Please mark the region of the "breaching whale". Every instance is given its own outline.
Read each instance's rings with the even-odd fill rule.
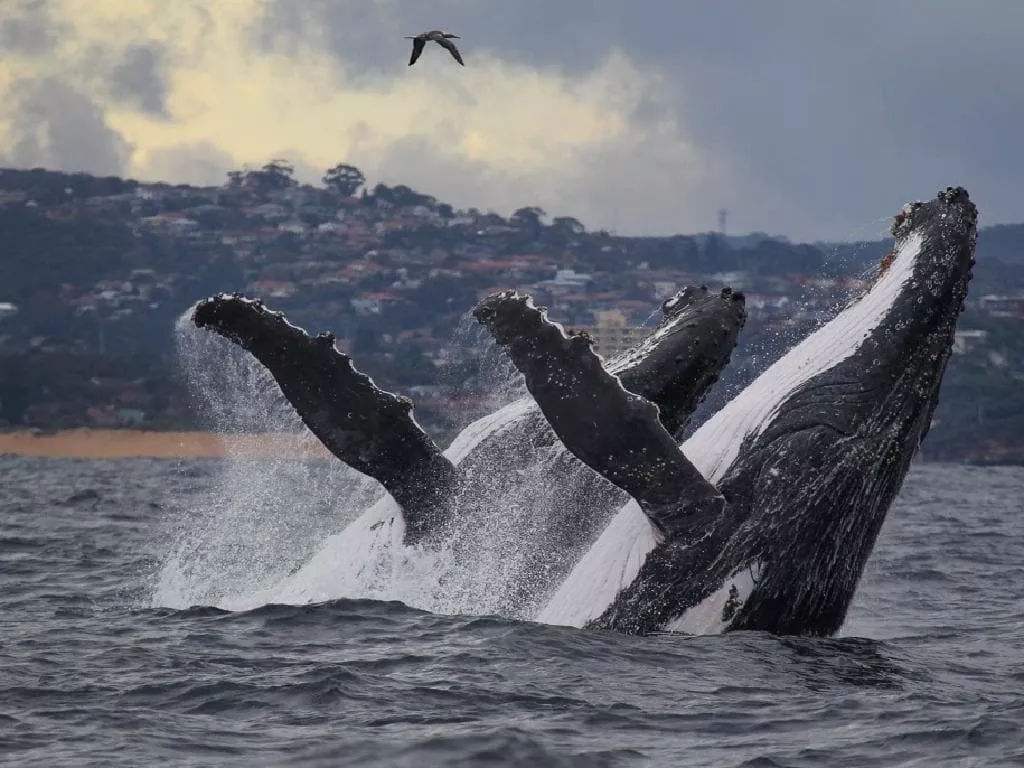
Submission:
[[[538,617],[543,621],[610,628],[636,633],[667,629],[699,634],[751,628],[787,634],[829,635],[839,629],[887,511],[930,424],[973,265],[977,212],[963,188],[948,188],[930,202],[907,205],[896,217],[891,231],[896,239],[892,261],[867,293],[784,356],[695,432],[679,449],[652,417],[650,406],[621,387],[597,365],[587,344],[561,334],[524,298],[507,294],[490,298],[476,312],[526,375],[527,385],[569,450],[633,496]],[[590,398],[600,399],[605,419],[592,431],[586,423]],[[549,375],[553,368],[565,372],[556,380]]]
[[[380,481],[390,494],[351,525],[414,547],[435,547],[466,497],[491,491],[477,481],[497,455],[536,462],[538,448],[555,453],[550,482],[575,478],[573,493],[586,501],[561,517],[552,509],[551,533],[565,555],[537,561],[549,578],[548,590],[533,588],[527,619],[640,633],[666,629],[694,633],[747,629],[803,634],[830,634],[839,628],[882,522],[930,421],[973,262],[977,212],[964,190],[950,187],[930,202],[907,205],[894,221],[895,255],[869,291],[777,362],[679,446],[673,436],[728,359],[744,315],[739,295],[691,292],[666,305],[666,319],[648,343],[613,366],[602,363],[585,337],[568,335],[523,296],[508,292],[488,298],[474,311],[524,375],[533,401],[519,401],[467,427],[443,453],[415,423],[409,402],[379,390],[335,349],[332,336],[311,337],[256,302],[233,296],[217,296],[197,305],[193,320],[240,344],[268,368],[307,426],[341,460]],[[306,585],[289,593],[292,599],[327,597]],[[376,579],[381,568],[355,563],[345,567]]]
[[[457,527],[449,524],[463,509],[520,494],[523,476],[532,470],[544,485],[558,490],[536,524],[543,526],[543,545],[521,555],[523,576],[515,579],[496,608],[507,614],[531,619],[540,601],[569,571],[627,496],[566,451],[533,401],[525,397],[469,425],[443,453],[413,419],[411,402],[377,388],[370,378],[357,371],[348,356],[338,351],[330,334],[313,337],[261,303],[234,295],[219,295],[199,303],[192,314],[195,325],[219,333],[255,356],[270,372],[309,430],[340,460],[379,481],[390,495],[351,524],[350,539],[368,541],[376,553],[353,554],[353,558],[391,557],[391,545],[380,541],[393,533],[405,546],[423,543],[458,547]],[[714,293],[703,287],[687,287],[662,304],[662,321],[644,341],[609,365],[624,384],[656,405],[665,430],[679,431],[728,361],[746,316],[743,295],[727,289]],[[368,565],[357,579],[375,577],[376,567]]]

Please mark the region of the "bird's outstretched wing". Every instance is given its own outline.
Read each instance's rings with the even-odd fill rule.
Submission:
[[[464,63],[459,51],[454,43],[447,39],[442,39],[436,40],[440,45],[447,49],[458,63],[464,66]]]
[[[411,57],[409,62],[409,66],[412,66],[420,56],[423,50],[426,40],[415,38],[413,40],[413,47]]]

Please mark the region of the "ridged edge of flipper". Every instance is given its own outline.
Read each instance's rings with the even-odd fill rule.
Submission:
[[[528,389],[561,441],[579,459],[636,499],[645,513],[665,536],[674,536],[688,529],[687,518],[699,510],[708,511],[724,507],[724,499],[679,450],[678,445],[660,422],[656,405],[625,389],[619,379],[605,369],[586,335],[566,335],[561,327],[549,321],[529,297],[511,290],[486,297],[472,313],[508,352],[514,364],[525,377]]]
[[[283,394],[309,429],[334,456],[355,469],[379,481],[403,509],[407,542],[416,542],[445,521],[450,513],[450,499],[461,475],[414,419],[410,400],[378,388],[370,377],[357,370],[349,356],[337,350],[333,334],[312,335],[287,321],[282,313],[267,310],[261,301],[248,299],[236,294],[222,294],[199,302],[192,316],[195,326],[213,331],[249,352],[271,373]]]

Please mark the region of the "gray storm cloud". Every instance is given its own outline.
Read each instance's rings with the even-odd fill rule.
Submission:
[[[50,50],[54,44],[57,36],[61,31],[62,23],[51,14],[48,3],[43,0],[8,0],[0,14],[0,52],[15,52],[37,54]]]
[[[124,173],[131,147],[107,122],[101,108],[87,96],[55,78],[16,82],[8,94],[13,103],[12,118],[9,128],[8,147],[2,158],[4,163],[24,167],[37,166],[112,175]]]
[[[494,168],[442,144],[437,131],[385,140],[380,129],[344,160],[363,166],[373,180],[411,184],[452,202],[502,210],[533,203],[624,233],[661,233],[711,228],[718,208],[729,207],[733,229],[779,232],[798,238],[844,239],[876,236],[897,205],[951,183],[967,185],[989,223],[1024,219],[1019,189],[1024,167],[1019,128],[1024,122],[1024,78],[1020,78],[1020,40],[1024,38],[1024,3],[1008,0],[969,4],[938,0],[868,0],[858,3],[643,0],[628,2],[453,0],[266,0],[237,32],[249,47],[245,55],[322,60],[337,65],[340,82],[364,91],[388,93],[424,72],[409,73],[407,34],[441,26],[460,34],[468,70],[484,60],[504,62],[584,88],[617,51],[629,58],[641,96],[625,116],[609,106],[609,120],[625,120],[629,129],[584,149],[565,146],[565,162],[545,173]],[[60,2],[8,0],[0,17],[0,50],[43,62],[34,80],[18,72],[6,96],[7,143],[3,162],[109,172],[125,171],[131,147],[110,125],[104,110],[125,106],[162,121],[168,119],[168,81],[174,35],[155,40],[120,38],[109,48],[65,63],[53,49],[57,40],[73,51],[74,19]],[[180,180],[213,180],[219,166],[238,153],[231,134],[192,134],[178,144],[136,154],[134,172],[150,170]],[[186,47],[174,52],[176,64],[200,52]],[[215,16],[214,7],[196,3],[197,13]],[[283,132],[280,146],[293,146],[295,140]],[[300,145],[293,160],[308,163]],[[197,45],[217,45],[214,35]]]
[[[787,232],[806,237],[834,238],[873,234],[879,219],[908,198],[930,195],[939,185],[964,184],[980,202],[987,221],[1018,220],[1024,215],[1018,190],[1024,171],[1024,150],[1015,137],[1024,121],[1024,79],[1018,77],[1020,40],[1024,39],[1024,4],[1005,0],[971,4],[896,0],[842,3],[796,0],[775,3],[650,1],[595,3],[579,0],[470,3],[458,0],[424,3],[276,0],[255,26],[263,45],[284,49],[318,44],[351,69],[370,77],[395,77],[395,62],[405,56],[402,35],[441,26],[461,34],[468,65],[482,50],[508,60],[579,74],[595,68],[615,45],[642,66],[656,67],[665,80],[664,100],[670,103],[681,126],[711,163],[722,162],[722,181],[709,190],[733,210],[733,220],[743,228]],[[646,221],[626,228],[642,231],[664,228],[665,221]]]
[[[119,100],[133,104],[143,111],[156,115],[165,115],[167,88],[163,50],[154,46],[131,46],[124,51],[120,59],[110,69],[106,78],[113,96]]]

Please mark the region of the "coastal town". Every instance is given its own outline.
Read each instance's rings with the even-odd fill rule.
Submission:
[[[870,286],[891,245],[883,240],[837,244],[797,244],[766,234],[734,236],[722,231],[659,237],[630,237],[586,229],[582,222],[525,205],[508,215],[456,208],[404,186],[367,186],[360,170],[344,163],[327,170],[320,185],[300,184],[288,162],[277,159],[255,169],[231,172],[221,187],[195,187],[33,170],[0,170],[0,362],[0,429],[129,428],[166,429],[202,427],[175,358],[174,325],[192,303],[223,290],[260,298],[312,332],[334,331],[339,346],[383,386],[413,398],[418,419],[434,434],[447,435],[484,406],[485,395],[461,383],[479,375],[483,357],[466,351],[476,341],[467,313],[481,297],[511,287],[530,294],[567,328],[590,332],[603,356],[612,356],[643,338],[658,322],[660,304],[685,285],[729,286],[745,294],[749,319],[727,377],[736,386],[749,380],[777,355]],[[954,356],[935,427],[947,429],[932,455],[941,459],[1024,460],[1024,443],[1012,417],[1024,384],[1024,346],[1016,329],[1024,316],[1024,226],[983,231],[970,303],[956,336]],[[955,441],[972,423],[986,436],[968,451]]]

